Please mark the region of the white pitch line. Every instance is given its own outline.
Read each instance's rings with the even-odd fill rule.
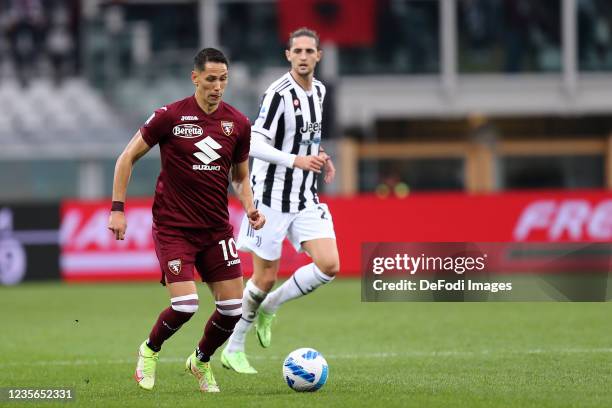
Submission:
[[[365,353],[361,354],[333,354],[325,355],[326,359],[330,360],[379,358],[416,357],[468,357],[494,355],[511,355],[515,354],[519,355],[540,354],[569,354],[612,353],[612,348],[575,348],[545,349],[537,348],[539,349],[515,350],[506,350],[454,351],[450,350],[444,351],[420,351]],[[101,361],[99,360],[86,360],[78,359],[76,360],[48,360],[28,362],[12,362],[0,363],[0,367],[35,366],[68,366],[91,365],[113,365],[128,364],[133,363],[136,359],[118,359]],[[184,362],[186,357],[162,357],[159,361],[169,363]],[[284,358],[283,356],[273,355],[275,356],[253,356],[249,358],[253,360],[280,360]]]

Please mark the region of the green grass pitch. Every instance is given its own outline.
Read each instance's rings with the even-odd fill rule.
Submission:
[[[156,387],[152,392],[141,391],[132,379],[136,348],[146,336],[157,315],[168,303],[165,289],[156,284],[91,285],[30,284],[0,289],[0,387],[75,387],[77,400],[69,406],[98,407],[125,406],[224,407],[383,407],[612,407],[612,303],[360,303],[360,281],[339,279],[309,296],[284,305],[274,327],[272,348],[262,350],[251,333],[247,345],[253,364],[261,373],[255,376],[244,376],[222,369],[216,355],[212,361],[222,393],[214,395],[199,394],[194,378],[183,373],[183,361],[196,345],[207,317],[212,309],[212,301],[206,287],[200,286],[201,307],[196,316],[165,344],[159,365]],[[282,379],[281,363],[288,352],[300,347],[314,347],[325,356],[330,366],[329,381],[319,392],[300,394],[289,389]],[[11,403],[6,406],[54,406],[58,403]]]

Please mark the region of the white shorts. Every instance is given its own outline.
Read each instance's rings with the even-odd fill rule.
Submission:
[[[330,238],[335,239],[332,217],[326,204],[319,204],[310,206],[297,213],[285,213],[272,209],[265,205],[259,204],[258,209],[266,218],[266,222],[263,228],[259,230],[252,229],[245,215],[241,225],[237,246],[240,251],[253,252],[260,257],[267,260],[276,260],[280,258],[284,239],[287,238],[298,252],[303,252],[302,243],[311,240],[323,238]]]

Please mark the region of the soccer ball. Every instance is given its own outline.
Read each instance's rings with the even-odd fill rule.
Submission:
[[[324,357],[317,351],[311,348],[300,348],[290,353],[283,362],[283,376],[289,387],[295,391],[302,392],[314,392],[321,388],[326,382],[328,378],[328,365]]]

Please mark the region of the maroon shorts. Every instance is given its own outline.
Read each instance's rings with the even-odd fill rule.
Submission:
[[[241,267],[233,235],[233,229],[231,225],[218,230],[202,229],[195,229],[158,225],[154,223],[152,231],[155,248],[162,272],[161,284],[196,280],[195,266],[203,282],[217,282],[242,277]]]

